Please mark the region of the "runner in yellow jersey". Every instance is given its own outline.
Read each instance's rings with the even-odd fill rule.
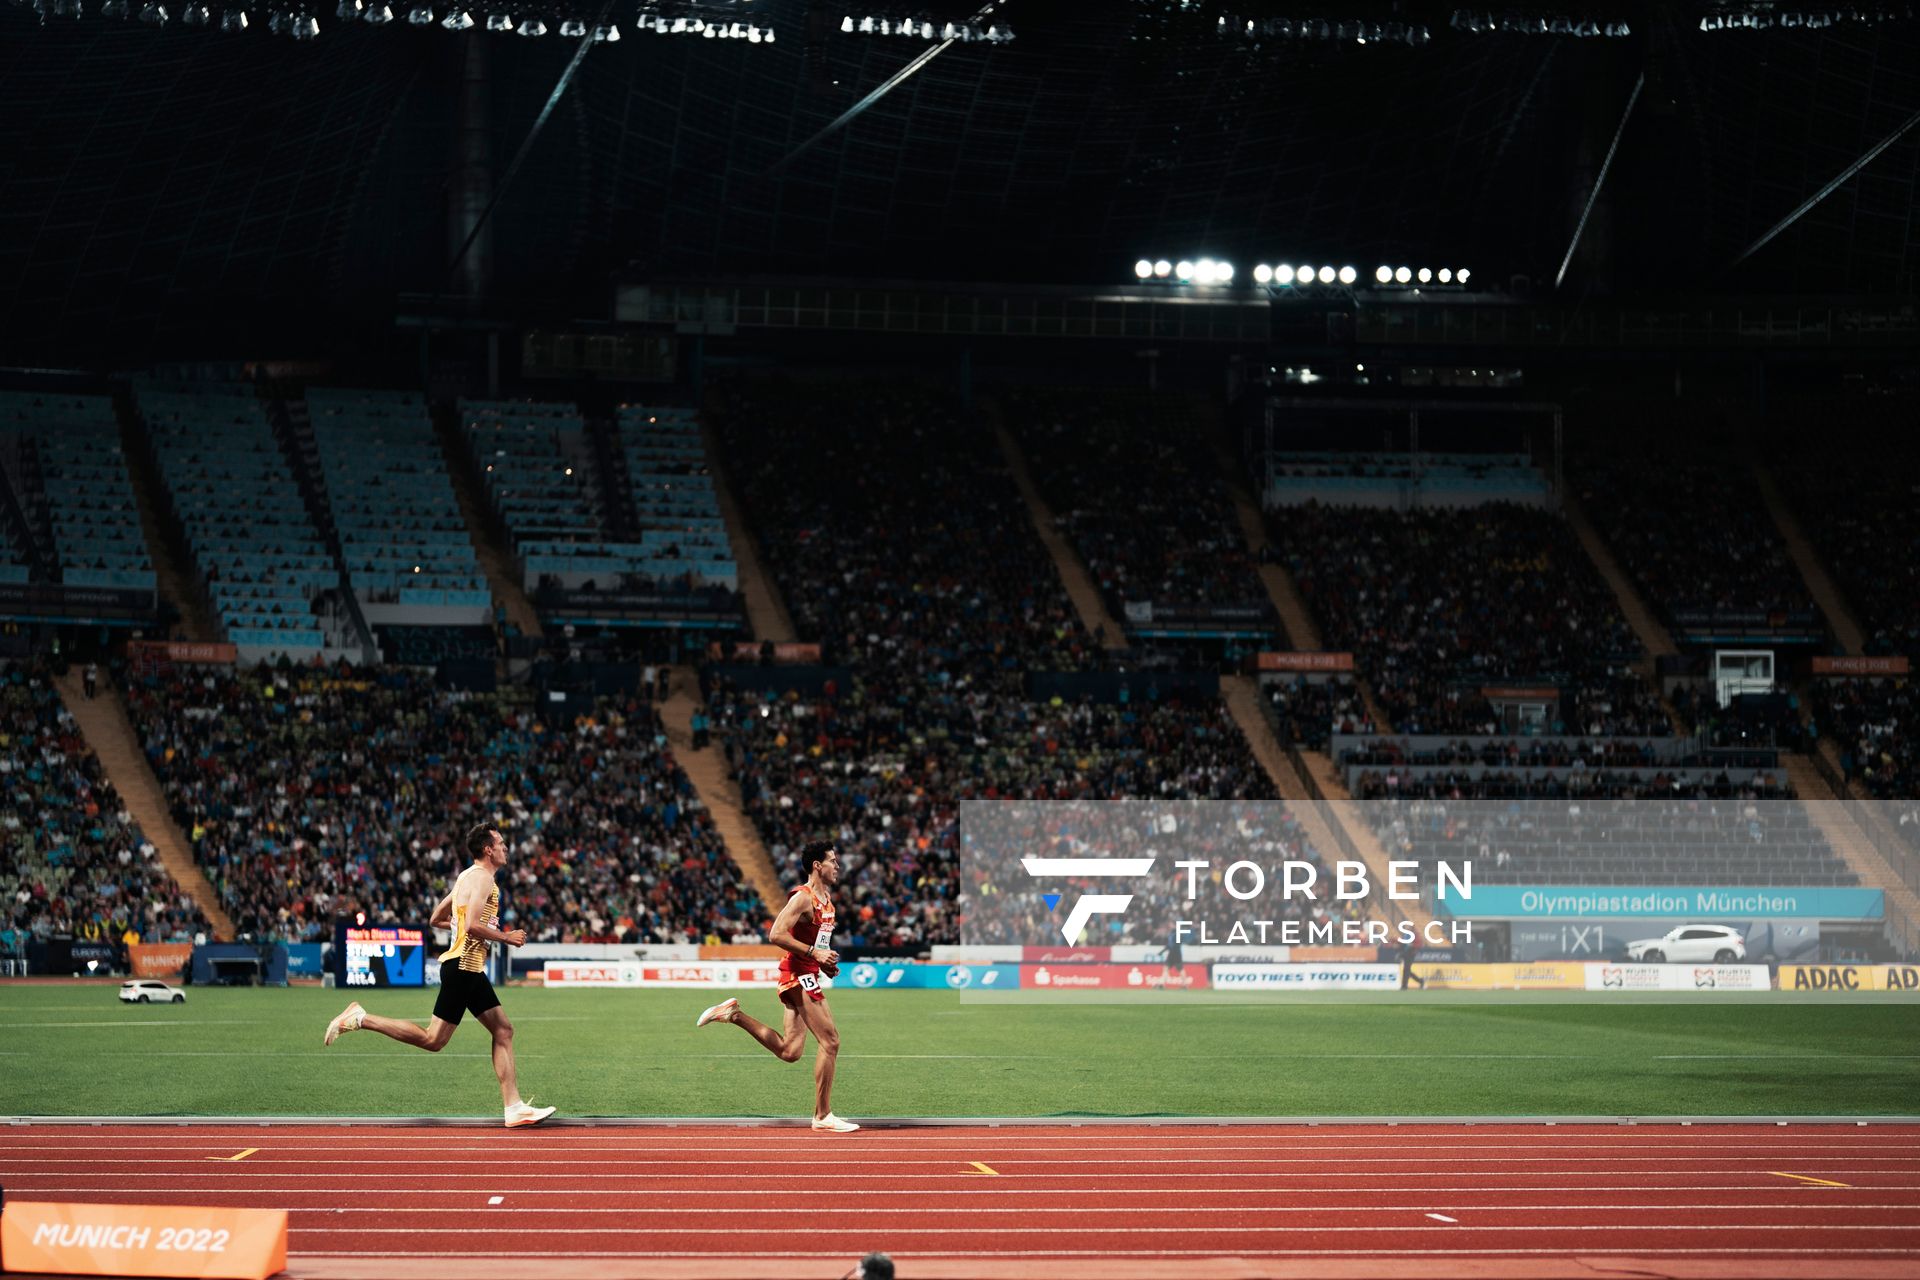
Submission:
[[[499,902],[496,874],[507,862],[507,846],[498,830],[484,824],[469,831],[464,841],[475,862],[459,875],[451,892],[435,907],[430,924],[435,928],[452,928],[452,944],[441,957],[441,988],[431,1023],[424,1030],[414,1022],[371,1015],[356,1001],[329,1023],[323,1043],[330,1046],[340,1034],[363,1028],[434,1053],[444,1047],[467,1011],[471,1011],[492,1036],[492,1062],[500,1083],[506,1127],[534,1126],[554,1114],[555,1107],[536,1107],[522,1100],[517,1086],[512,1027],[485,972],[493,942],[522,947],[527,939],[523,929],[502,930],[497,927]]]

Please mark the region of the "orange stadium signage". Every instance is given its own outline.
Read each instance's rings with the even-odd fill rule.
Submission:
[[[1326,672],[1350,672],[1356,669],[1352,652],[1261,652],[1256,657],[1257,671]]]
[[[1812,674],[1820,676],[1862,676],[1907,675],[1910,671],[1910,660],[1906,655],[1894,656],[1817,656],[1812,659]]]
[[[210,1207],[24,1202],[8,1202],[0,1213],[0,1268],[11,1273],[205,1278],[209,1280],[262,1280],[286,1268],[287,1215],[285,1211]]]
[[[191,943],[172,943],[168,944],[133,944],[128,948],[133,976],[141,978],[160,978],[178,974],[191,962],[193,948]]]
[[[142,656],[176,663],[230,665],[237,661],[237,646],[228,643],[165,641],[135,641],[128,644],[130,656]]]

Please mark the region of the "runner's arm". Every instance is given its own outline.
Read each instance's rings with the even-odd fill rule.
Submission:
[[[452,925],[453,901],[453,894],[451,890],[434,908],[429,922],[431,928],[442,930],[450,929]]]
[[[796,892],[781,911],[772,928],[770,938],[774,945],[795,955],[810,959],[821,959],[814,947],[798,941],[793,935],[793,929],[802,919],[812,917],[810,896],[803,892]],[[837,961],[837,954],[830,951],[824,954],[829,961]]]

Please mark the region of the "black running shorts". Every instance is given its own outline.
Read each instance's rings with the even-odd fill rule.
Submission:
[[[502,1004],[485,973],[467,971],[451,965],[442,966],[440,992],[433,1010],[434,1016],[452,1025],[458,1025],[469,1010],[477,1016]]]

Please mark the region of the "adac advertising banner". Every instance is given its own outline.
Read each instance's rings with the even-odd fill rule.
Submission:
[[[1585,967],[1587,989],[1591,991],[1647,992],[1706,991],[1766,991],[1772,989],[1768,966],[1758,964],[1613,964],[1587,963]]]
[[[1883,893],[1880,889],[1788,887],[1715,887],[1474,885],[1470,901],[1455,899],[1449,904],[1457,915],[1479,919],[1666,917],[1712,921],[1722,917],[1791,919],[1874,920],[1883,917]]]
[[[1920,965],[1900,964],[1842,964],[1838,965],[1784,965],[1779,968],[1779,988],[1783,991],[1818,992],[1889,991],[1920,992]]]
[[[1020,966],[1012,964],[921,964],[860,961],[842,965],[834,986],[858,989],[1014,990],[1020,987]]]

